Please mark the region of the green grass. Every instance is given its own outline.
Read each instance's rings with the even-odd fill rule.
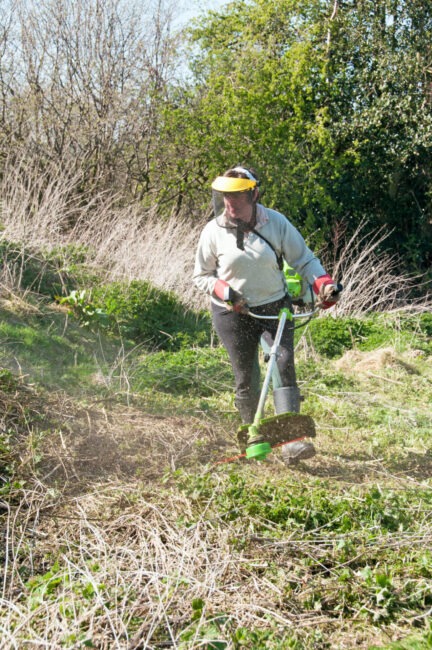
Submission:
[[[116,282],[100,286],[93,286],[89,294],[89,304],[107,316],[105,329],[115,335],[120,335],[134,343],[143,345],[150,350],[166,350],[175,351],[185,347],[207,346],[210,342],[210,318],[206,312],[196,313],[184,306],[174,293],[161,290],[144,281],[135,280],[129,283]]]
[[[31,377],[31,382],[36,382],[47,388],[81,392],[95,386],[92,378],[95,372],[108,372],[114,362],[121,345],[119,341],[109,341],[103,335],[85,330],[65,314],[42,302],[35,308],[30,306],[27,310],[17,302],[4,302],[0,310],[0,357],[2,365],[14,370],[16,374],[21,374]]]
[[[132,384],[135,390],[139,392],[149,390],[166,392],[178,395],[192,395],[205,398],[230,389],[232,385],[232,372],[226,352],[220,347],[214,348],[190,348],[175,352],[161,352],[145,355],[137,361],[135,369],[132,373]]]
[[[11,275],[15,276],[19,291],[36,293],[53,299],[58,295],[66,295],[83,283],[93,283],[98,281],[98,277],[83,264],[87,252],[80,246],[72,245],[54,248],[48,251],[43,250],[16,242],[12,242],[2,239],[0,243],[0,261],[3,267],[11,269]]]
[[[290,471],[283,466],[275,450],[264,462],[212,464],[235,453],[238,418],[233,402],[232,374],[224,349],[206,344],[208,320],[197,320],[197,345],[193,345],[193,317],[172,323],[173,348],[161,350],[154,339],[148,347],[142,332],[156,330],[154,322],[130,328],[149,306],[139,307],[144,286],[138,285],[132,306],[116,285],[116,315],[129,328],[126,338],[78,319],[40,296],[2,300],[0,315],[0,425],[0,487],[6,510],[0,511],[10,545],[2,558],[7,570],[5,599],[10,605],[9,615],[0,622],[17,646],[42,640],[60,647],[123,647],[136,634],[151,647],[175,645],[183,650],[195,648],[331,650],[352,647],[409,650],[432,647],[429,622],[432,609],[432,483],[432,373],[430,361],[430,315],[372,315],[365,320],[320,318],[296,334],[299,341],[297,371],[304,399],[302,411],[315,418],[317,457]],[[168,311],[168,295],[158,308]]]
[[[355,349],[363,351],[369,351],[388,346],[392,346],[398,351],[414,348],[428,353],[432,353],[432,314],[426,313],[413,315],[393,313],[389,315],[375,314],[359,319],[349,318],[334,318],[330,317],[315,319],[308,326],[308,331],[314,347],[318,353],[328,358],[335,358],[341,356],[345,351]],[[303,334],[302,330],[298,330],[297,339]]]

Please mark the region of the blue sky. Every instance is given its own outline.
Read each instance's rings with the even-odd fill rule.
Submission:
[[[191,19],[210,10],[219,10],[223,5],[227,4],[230,0],[185,0],[187,1],[180,5],[180,9],[177,18],[178,23],[185,24]]]

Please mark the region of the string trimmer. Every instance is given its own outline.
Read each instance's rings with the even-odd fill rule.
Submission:
[[[277,360],[278,349],[286,321],[298,318],[311,318],[318,309],[314,308],[312,312],[294,314],[288,309],[283,309],[278,316],[261,316],[249,312],[250,317],[265,319],[279,319],[278,325],[274,341],[269,353],[267,370],[261,391],[257,409],[252,424],[241,426],[238,432],[238,437],[241,450],[247,459],[263,460],[271,451],[273,447],[305,437],[316,437],[314,421],[310,416],[289,412],[283,413],[263,419],[265,404],[270,384]]]

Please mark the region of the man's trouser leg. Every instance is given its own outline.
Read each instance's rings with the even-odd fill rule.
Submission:
[[[243,423],[248,424],[253,422],[260,396],[260,370],[258,358],[258,348],[261,331],[259,325],[249,316],[229,311],[224,308],[212,305],[214,327],[229,355],[235,379],[235,403]]]
[[[288,387],[282,387],[275,389],[273,395],[276,414],[288,412],[296,413],[300,413],[300,403],[301,401],[300,392],[297,386],[292,386]],[[287,444],[281,447],[282,458],[287,466],[291,466],[296,464],[301,460],[305,460],[313,457],[316,453],[314,445],[309,441],[305,439],[300,439]]]
[[[235,397],[235,405],[244,424],[249,424],[253,423],[257,409],[259,400],[259,389],[260,371],[258,361],[258,355],[256,355],[256,363],[253,368],[251,376],[250,388],[246,391],[242,390],[242,391],[237,390]]]

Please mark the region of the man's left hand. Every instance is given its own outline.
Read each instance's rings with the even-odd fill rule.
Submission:
[[[317,294],[317,303],[320,308],[327,309],[335,305],[338,301],[340,297],[340,294],[343,288],[341,284],[336,283],[329,275],[325,275],[316,279],[313,285],[314,294]]]

